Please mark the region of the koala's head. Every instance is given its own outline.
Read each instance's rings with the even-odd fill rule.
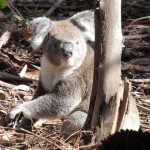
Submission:
[[[80,66],[85,57],[87,50],[87,41],[89,41],[94,42],[95,38],[94,25],[94,15],[93,11],[83,11],[85,12],[78,13],[76,14],[72,17],[66,20],[57,21],[53,21],[45,17],[41,17],[34,19],[31,22],[26,33],[30,34],[28,39],[31,41],[31,45],[34,50],[38,49],[41,47],[43,50],[44,54],[48,59],[51,63],[57,66]]]

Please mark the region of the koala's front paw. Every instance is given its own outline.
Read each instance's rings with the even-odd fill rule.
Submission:
[[[10,120],[14,120],[16,117],[17,116],[22,113],[23,113],[23,111],[22,106],[21,108],[18,104],[18,106],[15,106],[11,107],[11,108],[8,113],[7,116],[6,121],[9,122]]]

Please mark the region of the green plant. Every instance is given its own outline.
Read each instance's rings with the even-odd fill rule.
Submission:
[[[3,8],[1,9],[5,8],[6,4],[5,0],[0,0],[0,8]]]

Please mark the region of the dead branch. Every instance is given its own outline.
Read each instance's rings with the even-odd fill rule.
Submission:
[[[142,110],[145,111],[146,111],[150,112],[150,109],[147,108],[138,104],[137,103],[137,107]]]
[[[1,127],[0,127],[5,134],[9,140],[11,143],[12,141],[6,131]]]
[[[81,146],[80,145],[79,150],[82,149],[80,150],[85,150],[83,149],[88,150],[97,149],[98,147],[98,145],[92,144],[94,145],[89,145]]]
[[[32,7],[39,8],[49,8],[53,7],[53,5],[49,5],[45,4],[46,5],[42,4],[38,5],[40,4],[25,4],[19,3],[14,5],[21,7],[34,8]],[[59,8],[64,9],[73,9],[71,10],[80,9],[84,9],[88,8],[88,5],[82,5],[78,6],[59,6]]]
[[[125,40],[134,39],[140,39],[148,37],[150,37],[150,34],[138,34],[134,35],[129,35],[123,36],[124,41]]]
[[[45,14],[45,16],[50,16],[54,11],[58,6],[59,8],[59,5],[65,0],[57,0],[57,2],[53,5],[54,6],[50,8]]]
[[[1,81],[0,82],[0,86],[10,88],[11,89],[15,87],[16,85],[8,83]]]
[[[122,66],[121,70],[126,70],[130,69],[143,72],[150,72],[150,67],[146,66],[136,65],[128,63],[123,65]]]
[[[140,64],[141,65],[150,64],[150,57],[146,57],[144,58],[139,58],[130,60],[128,63],[133,64],[137,64],[135,65]]]
[[[11,10],[14,14],[18,14],[18,16],[19,16],[24,20],[25,20],[21,14],[19,12],[13,5],[9,0],[6,0],[7,5]]]
[[[7,73],[0,72],[0,77],[8,79],[10,79],[18,81],[27,82],[31,82],[36,81],[37,83],[37,80],[29,79],[30,78],[21,77]]]
[[[146,79],[129,79],[129,81],[134,82],[143,82],[141,83],[148,82],[146,83],[150,82],[150,78]]]
[[[133,49],[139,51],[150,52],[150,45],[139,45],[141,46],[138,45],[134,46],[133,44]]]
[[[144,17],[143,17],[136,19],[131,22],[129,26],[133,25],[135,22],[145,19],[149,19],[150,17],[150,16],[146,16]]]

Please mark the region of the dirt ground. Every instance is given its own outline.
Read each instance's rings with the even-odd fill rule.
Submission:
[[[17,132],[11,128],[11,125],[6,127],[5,118],[6,114],[12,105],[31,100],[34,92],[36,88],[39,77],[40,67],[40,58],[42,54],[42,51],[35,52],[31,49],[30,44],[24,39],[23,34],[25,27],[25,21],[27,21],[34,17],[41,16],[47,13],[50,8],[56,4],[55,0],[48,1],[46,0],[33,0],[35,1],[27,0],[22,1],[20,0],[14,0],[13,5],[9,3],[9,7],[0,10],[0,149],[23,149],[37,150],[42,149],[46,150],[53,149],[64,149],[83,148],[83,143],[81,137],[84,132],[80,132],[77,138],[70,140],[64,140],[60,138],[60,127],[62,123],[60,120],[49,120],[43,127],[38,129],[34,128],[32,132],[29,131],[24,133]],[[136,101],[140,116],[141,130],[150,132],[150,15],[150,2],[147,0],[122,0],[122,31],[124,36],[123,43],[124,45],[122,53],[122,80],[126,77],[129,79],[132,84],[132,94]],[[57,20],[66,18],[80,11],[93,8],[91,0],[63,0],[49,16],[53,19]]]

